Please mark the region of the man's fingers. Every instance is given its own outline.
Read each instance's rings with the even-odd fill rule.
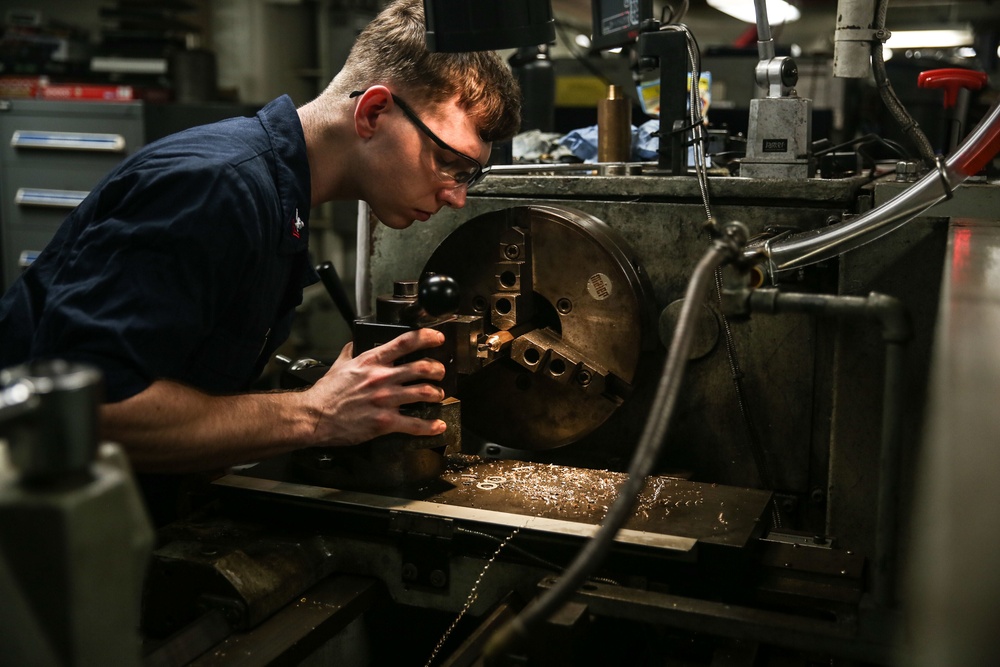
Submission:
[[[434,385],[426,384],[417,384],[415,385],[410,385],[399,388],[393,395],[393,403],[399,406],[419,402],[436,403],[444,400],[445,396],[444,390]]]
[[[407,384],[418,381],[440,381],[445,377],[446,370],[443,364],[431,359],[426,358],[399,365],[395,367],[396,374],[396,381],[402,384]]]
[[[439,419],[428,420],[414,417],[410,417],[400,414],[397,419],[394,419],[387,433],[398,433],[416,436],[435,436],[445,432],[446,428],[445,422]]]
[[[372,349],[368,353],[373,354],[379,363],[392,364],[398,359],[418,350],[439,346],[444,342],[444,335],[436,330],[424,328],[407,332],[388,342]]]

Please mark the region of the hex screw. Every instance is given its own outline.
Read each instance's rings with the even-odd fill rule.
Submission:
[[[779,505],[780,504],[782,510],[787,513],[793,513],[797,511],[798,507],[798,503],[796,499],[791,497],[781,498]]]
[[[435,569],[430,573],[429,580],[432,586],[436,588],[442,588],[446,586],[447,582],[447,576],[442,570]]]
[[[401,575],[404,581],[412,582],[417,580],[419,572],[415,564],[408,562],[403,564]]]
[[[563,314],[568,314],[572,310],[573,306],[572,301],[569,299],[564,297],[557,300],[556,307],[559,312]]]
[[[578,372],[576,378],[577,382],[582,386],[586,387],[591,383],[592,379],[591,373],[586,370],[582,370]]]
[[[518,258],[520,254],[520,251],[518,246],[514,244],[511,244],[504,247],[504,256],[508,259],[513,260]]]

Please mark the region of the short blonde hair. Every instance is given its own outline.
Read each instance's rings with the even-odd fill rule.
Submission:
[[[327,93],[345,96],[355,90],[364,90],[373,85],[383,84],[401,90],[406,101],[417,108],[444,102],[458,94],[458,104],[467,111],[476,124],[482,139],[488,142],[506,140],[519,130],[521,97],[517,83],[509,67],[497,53],[489,51],[457,53],[432,53],[426,49],[423,0],[396,0],[388,5],[359,35],[342,70],[328,88]]]

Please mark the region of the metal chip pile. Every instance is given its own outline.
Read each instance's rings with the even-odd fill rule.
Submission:
[[[467,467],[452,466],[443,477],[455,486],[458,493],[488,501],[494,492],[502,495],[502,500],[512,508],[540,515],[556,513],[563,516],[579,516],[594,519],[602,519],[618,494],[618,489],[628,476],[624,473],[527,462],[493,461]],[[696,489],[678,488],[677,480],[663,477],[654,477],[648,481],[638,500],[636,513],[645,517],[654,516],[664,517],[677,508],[698,506],[704,502],[701,491]]]

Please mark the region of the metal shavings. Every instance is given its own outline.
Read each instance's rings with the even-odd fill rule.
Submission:
[[[625,473],[569,467],[552,464],[527,463],[510,468],[509,462],[489,461],[465,469],[453,478],[460,492],[474,494],[478,491],[493,491],[501,488],[526,511],[540,516],[546,508],[558,510],[563,515],[576,515],[600,519],[617,498],[619,488],[627,477]],[[654,477],[649,479],[637,502],[636,513],[645,516],[668,516],[670,512],[701,505],[704,501],[701,490],[681,486],[675,478]]]
[[[464,606],[438,642],[424,666],[429,667],[447,639],[464,616],[474,603],[478,597],[478,588],[484,576],[501,551],[519,532],[521,528],[515,528],[512,533],[503,540],[494,552],[481,571],[472,588]]]

